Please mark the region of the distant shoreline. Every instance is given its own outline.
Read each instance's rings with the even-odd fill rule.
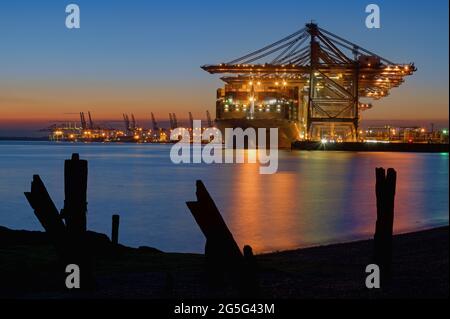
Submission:
[[[404,143],[392,143],[388,144],[380,143],[328,143],[325,145],[319,142],[303,142],[299,141],[293,143],[291,149],[293,151],[337,151],[360,152],[401,152],[424,153],[448,153],[449,144]],[[4,141],[45,142],[52,142],[58,145],[58,141],[51,141],[46,137],[0,137],[0,141]],[[73,144],[99,143],[103,144],[106,142],[94,141],[88,141],[84,142],[80,141],[76,142],[70,141],[59,141]],[[136,143],[124,142],[108,142],[108,144],[136,144]],[[139,144],[172,144],[170,143],[138,143]]]
[[[0,141],[49,141],[48,137],[1,137],[0,135]]]

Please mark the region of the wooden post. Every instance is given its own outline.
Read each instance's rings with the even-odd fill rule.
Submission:
[[[377,217],[375,234],[374,239],[374,262],[380,267],[382,280],[385,280],[388,284],[391,279],[392,253],[392,243],[394,214],[394,207],[396,187],[396,170],[389,168],[386,175],[384,168],[376,168],[376,187]]]
[[[79,154],[73,153],[71,159],[65,161],[64,173],[65,179],[64,190],[65,188],[65,197],[63,215],[66,221],[66,225],[68,233],[75,236],[86,232],[87,193],[87,181],[88,169],[86,160],[80,160]]]
[[[113,244],[117,245],[118,243],[119,230],[120,216],[118,215],[113,215],[112,218],[112,229],[111,240]]]
[[[80,281],[81,289],[86,290],[93,289],[94,283],[92,265],[92,257],[91,248],[88,242],[87,233],[87,192],[88,162],[85,160],[80,160],[79,154],[74,153],[70,160],[66,160],[64,168],[64,182],[65,196],[63,213],[66,223],[68,242],[68,249],[71,253],[71,263],[77,264],[80,268]]]

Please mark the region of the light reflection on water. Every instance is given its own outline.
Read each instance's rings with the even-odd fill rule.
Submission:
[[[132,246],[149,245],[166,251],[203,252],[204,239],[184,202],[195,199],[195,180],[202,179],[216,202],[239,245],[251,244],[257,252],[277,250],[372,237],[375,219],[374,167],[394,167],[398,173],[395,226],[396,232],[400,232],[448,224],[448,154],[322,152],[280,152],[279,173],[272,175],[259,175],[259,164],[231,164],[209,165],[202,164],[172,165],[169,156],[170,145],[54,144],[43,142],[0,142],[0,225],[18,229],[41,229],[22,193],[29,188],[32,174],[40,174],[59,208],[63,203],[63,161],[73,152],[79,152],[82,158],[89,160],[88,213],[89,229],[110,234],[111,214],[121,213],[120,242]]]

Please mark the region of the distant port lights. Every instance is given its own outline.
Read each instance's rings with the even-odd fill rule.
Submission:
[[[404,128],[406,127],[394,128],[387,125],[383,127],[368,128],[365,130],[358,130],[359,138],[358,136],[359,141],[369,143],[448,143],[448,129],[435,130],[431,129],[427,129],[424,127],[414,127]],[[344,136],[335,133],[330,135],[326,134],[317,136],[317,140],[322,144],[336,143],[340,143],[344,141]]]
[[[149,129],[137,128],[131,132],[126,133],[120,130],[111,128],[101,128],[89,130],[86,130],[81,127],[77,127],[64,127],[59,129],[55,129],[49,136],[50,140],[60,141],[81,142],[89,142],[93,141],[98,142],[104,142],[123,141],[143,143],[154,142],[165,142],[169,140],[166,133],[162,131],[156,131]]]

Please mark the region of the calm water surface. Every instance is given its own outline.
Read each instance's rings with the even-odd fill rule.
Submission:
[[[202,179],[216,202],[239,245],[251,244],[257,252],[278,250],[372,237],[375,221],[374,169],[379,166],[396,168],[398,175],[395,226],[396,233],[449,224],[448,177],[449,159],[447,154],[319,152],[281,151],[278,174],[260,176],[258,164],[174,165],[169,159],[169,145],[95,144],[54,144],[46,142],[0,142],[0,225],[16,229],[41,230],[40,226],[22,192],[29,190],[32,174],[40,174],[59,209],[63,204],[63,162],[73,152],[78,152],[83,159],[89,160],[88,210],[88,223],[91,230],[110,234],[111,214],[121,214],[120,241],[124,244],[134,246],[146,245],[156,247],[165,251],[203,252],[204,238],[185,204],[186,201],[195,200],[195,180]]]

